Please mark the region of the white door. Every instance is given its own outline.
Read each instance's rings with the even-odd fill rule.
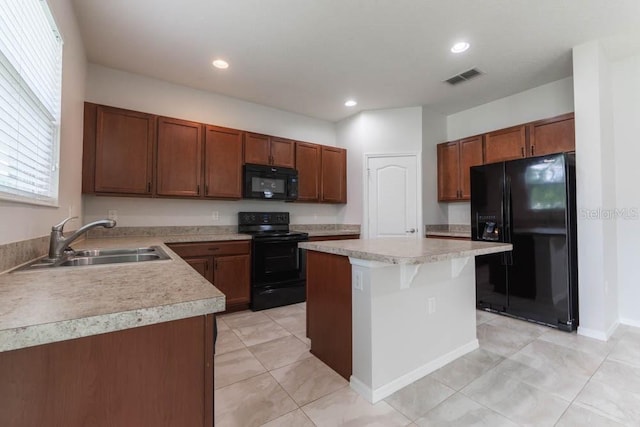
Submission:
[[[383,156],[368,155],[367,160],[367,197],[365,217],[368,226],[367,237],[371,238],[384,237],[398,237],[413,236],[420,237],[419,228],[419,218],[421,214],[421,199],[419,189],[418,155],[405,155]]]

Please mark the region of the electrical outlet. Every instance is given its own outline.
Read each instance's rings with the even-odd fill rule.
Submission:
[[[108,219],[116,221],[118,220],[118,211],[116,210],[108,210]]]
[[[356,271],[354,275],[354,279],[353,288],[357,290],[363,290],[363,283],[362,272],[360,271]]]
[[[436,298],[432,298],[434,297],[428,299],[428,313],[430,314],[434,314],[436,311]]]
[[[212,211],[212,216],[211,214],[212,221],[219,221],[219,212],[217,211]]]

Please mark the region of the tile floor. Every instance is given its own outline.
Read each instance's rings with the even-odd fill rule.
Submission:
[[[383,401],[371,405],[349,388],[349,383],[309,353],[309,341],[305,336],[305,303],[258,312],[243,312],[220,316],[218,320],[219,333],[215,359],[215,426],[332,426],[603,426],[640,426],[640,328],[621,326],[607,343],[484,312],[477,312],[480,348],[397,392]]]

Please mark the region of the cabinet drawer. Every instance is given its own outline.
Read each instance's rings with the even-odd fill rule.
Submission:
[[[182,243],[168,244],[169,247],[181,257],[206,256],[231,255],[235,255],[250,254],[250,241],[243,241],[241,242],[209,242],[187,243]]]

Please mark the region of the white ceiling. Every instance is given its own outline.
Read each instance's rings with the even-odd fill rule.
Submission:
[[[363,110],[426,105],[446,115],[572,75],[571,47],[587,41],[636,31],[640,26],[640,0],[73,0],[90,62],[156,78],[326,120],[336,121]],[[441,81],[474,66],[487,74],[453,87]],[[449,52],[450,45],[459,40],[467,40],[472,46],[466,53],[455,55]],[[219,56],[232,64],[224,71],[214,69],[210,62]],[[350,96],[358,100],[358,106],[350,109],[342,104]]]

